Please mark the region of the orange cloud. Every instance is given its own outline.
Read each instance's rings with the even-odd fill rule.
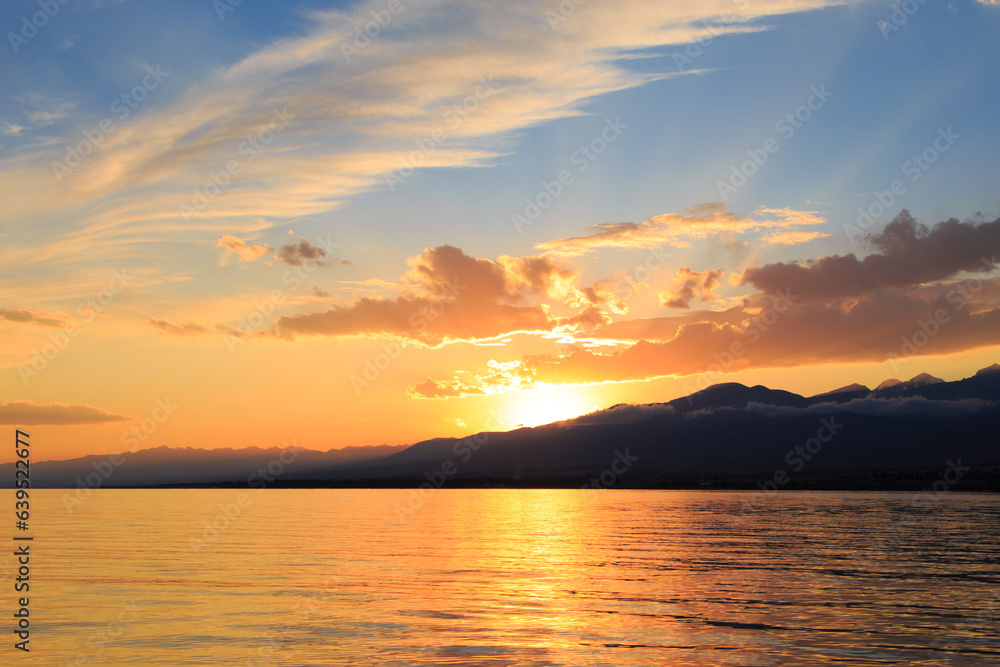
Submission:
[[[723,269],[717,269],[701,272],[697,272],[682,266],[678,271],[672,289],[661,292],[660,296],[661,304],[671,308],[689,308],[691,301],[700,296],[702,301],[714,301],[714,288],[718,286],[723,273]]]
[[[845,309],[838,305],[807,304],[790,306],[786,312],[737,310],[740,317],[728,322],[701,321],[679,325],[676,335],[667,340],[639,340],[621,352],[601,353],[581,347],[564,356],[540,355],[525,358],[520,365],[505,372],[503,384],[488,374],[462,374],[472,379],[427,380],[408,389],[411,396],[425,398],[443,398],[520,389],[556,384],[592,384],[646,380],[658,377],[728,373],[749,368],[790,367],[814,363],[883,361],[920,354],[946,354],[1000,343],[1000,307],[955,309],[943,300],[927,301],[897,292],[876,294]],[[947,314],[947,322],[933,324],[943,309]],[[936,331],[933,336],[926,336],[928,330]]]
[[[942,301],[926,301],[897,292],[872,295],[845,309],[840,305],[812,304],[792,307],[778,316],[744,313],[743,321],[724,323],[704,322],[682,325],[674,338],[663,341],[642,340],[620,353],[602,356],[583,349],[561,358],[538,358],[531,360],[530,366],[538,382],[581,383],[636,380],[672,375],[688,375],[708,372],[725,373],[747,368],[787,367],[813,363],[879,361],[921,353],[942,354],[1000,343],[1000,307],[971,313],[971,308],[956,309]],[[946,322],[934,324],[935,318],[942,310],[947,316]],[[933,337],[927,337],[925,330],[936,331]]]
[[[531,372],[525,363],[520,361],[502,362],[490,360],[484,373],[467,378],[454,378],[450,380],[442,380],[428,379],[407,389],[407,394],[413,398],[449,398],[473,395],[485,395],[500,394],[527,388],[534,384]]]
[[[593,338],[634,341],[624,351],[613,351],[578,348],[566,355],[541,355],[448,380],[429,379],[407,390],[412,397],[432,398],[499,393],[546,384],[618,382],[711,372],[730,372],[751,367],[785,367],[811,363],[881,361],[921,353],[945,354],[1000,343],[1000,279],[988,277],[997,267],[994,252],[1000,250],[1000,220],[980,225],[949,220],[927,230],[904,211],[881,232],[867,239],[878,251],[859,261],[854,255],[826,257],[803,264],[781,263],[748,269],[741,280],[763,291],[744,297],[742,305],[719,312],[697,312],[681,317],[608,323],[591,320]],[[683,266],[677,273],[673,287],[661,294],[661,302],[669,307],[688,308],[694,299],[711,300],[723,274],[721,269],[699,272]],[[978,273],[966,281],[928,285],[932,281],[957,275],[963,271]],[[545,275],[560,275],[549,268]]]
[[[780,232],[766,235],[761,239],[766,243],[772,245],[799,245],[816,239],[830,236],[829,234],[812,231],[808,232],[802,231],[794,231],[792,232]]]
[[[408,293],[393,299],[366,296],[324,312],[278,318],[277,335],[288,338],[304,335],[342,336],[367,335],[384,335],[405,338],[425,345],[438,345],[447,341],[484,339],[520,331],[547,331],[570,324],[570,318],[550,316],[546,299],[573,305],[590,300],[588,294],[576,288],[574,272],[545,257],[516,258],[505,256],[495,260],[471,257],[458,248],[445,245],[426,249],[419,255],[408,260],[409,268],[401,282],[410,288]]]
[[[742,305],[718,312],[693,312],[684,316],[617,322],[598,327],[591,337],[634,341],[622,352],[577,348],[567,355],[536,355],[505,369],[502,383],[493,374],[467,375],[451,381],[429,380],[410,389],[410,395],[433,398],[501,391],[506,387],[525,388],[545,384],[621,382],[675,375],[731,372],[747,368],[782,367],[831,362],[879,362],[922,354],[947,354],[1000,343],[1000,279],[991,275],[998,268],[994,252],[1000,249],[1000,220],[976,225],[950,220],[928,229],[916,223],[905,211],[868,242],[880,251],[860,260],[853,256],[820,258],[804,264],[779,263],[746,270],[742,282],[766,290],[744,297]],[[710,297],[721,276],[721,270],[697,272],[684,267],[678,272],[674,290],[662,295],[667,305],[686,308],[699,294]],[[972,271],[970,278],[944,283],[930,282]]]
[[[216,245],[234,253],[244,262],[252,262],[267,254],[271,249],[265,245],[248,245],[242,240],[227,234],[219,239]]]

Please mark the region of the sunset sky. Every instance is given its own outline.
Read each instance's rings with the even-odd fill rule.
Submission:
[[[313,450],[418,440],[549,422],[620,403],[667,401],[716,382],[760,383],[809,395],[855,382],[869,385],[926,372],[953,381],[1000,360],[1000,123],[1000,5],[997,0],[909,3],[790,0],[464,2],[400,0],[275,3],[198,0],[75,0],[42,15],[38,2],[16,0],[0,5],[0,285],[0,424],[29,428],[37,461],[144,447],[272,447],[288,441]]]

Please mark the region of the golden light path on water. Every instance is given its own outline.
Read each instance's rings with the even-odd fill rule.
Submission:
[[[35,490],[33,509],[31,653],[24,665],[570,665],[967,665],[1000,664],[1000,497],[954,494],[916,505],[910,494],[840,493],[763,494],[715,492],[441,489],[423,499],[411,490],[268,490],[261,493],[223,490],[99,490],[69,512],[62,490]]]

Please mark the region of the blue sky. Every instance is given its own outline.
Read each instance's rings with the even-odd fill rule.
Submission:
[[[517,375],[539,353],[569,358],[574,345],[620,349],[646,341],[601,329],[648,321],[649,342],[666,345],[677,328],[710,321],[738,327],[761,306],[761,285],[744,278],[748,269],[876,250],[850,239],[843,229],[898,179],[905,187],[866,232],[877,234],[904,208],[927,227],[954,217],[970,228],[1000,217],[1000,131],[995,119],[1000,81],[1000,5],[970,0],[906,4],[804,0],[586,3],[549,27],[559,2],[405,1],[367,45],[353,36],[389,3],[241,3],[221,14],[213,1],[70,0],[42,22],[38,3],[17,0],[0,6],[0,189],[7,209],[0,218],[0,277],[8,287],[0,376],[9,399],[84,403],[91,399],[82,376],[118,352],[138,364],[162,358],[224,379],[231,366],[220,337],[236,332],[255,362],[289,370],[308,364],[305,347],[329,355],[345,400],[368,406],[353,386],[351,361],[377,354],[381,340],[391,339],[416,352],[377,393],[408,411],[449,415],[489,382],[459,383],[461,373],[507,378],[485,393],[542,386]],[[136,276],[60,357],[62,368],[23,380],[57,327],[78,317],[78,303],[104,289],[111,271],[124,267]],[[427,331],[406,330],[404,310],[439,292],[448,275],[468,277],[495,310],[471,307]],[[585,402],[645,397],[632,381],[648,381],[648,398],[664,399],[693,368],[667,366],[578,399]],[[671,257],[623,304],[612,293],[663,242]],[[571,178],[531,224],[518,231],[511,220],[565,170]],[[106,118],[114,125],[77,165],[61,173],[57,164]],[[857,359],[874,378],[909,323]],[[453,407],[413,406],[414,386],[434,377]],[[720,187],[753,153],[767,158],[721,205]],[[276,288],[284,296],[254,331],[239,331],[241,320]],[[420,144],[433,146],[424,166],[400,179],[398,169]],[[955,336],[955,342],[934,352],[945,356],[982,348],[983,339]],[[937,161],[912,181],[906,163],[928,149]],[[121,373],[118,380],[155,395],[158,379]],[[961,262],[948,272],[932,271],[914,289],[972,270]],[[836,309],[855,308],[868,297],[841,293]],[[815,105],[791,133],[782,118]],[[601,155],[581,161],[581,145],[602,145]],[[314,268],[292,288],[287,271]],[[141,95],[122,117],[121,96]],[[584,373],[566,387],[599,383]],[[211,182],[234,164],[221,189]],[[497,330],[473,325],[495,317]],[[23,19],[46,25],[24,32]],[[503,274],[501,291],[486,287]]]
[[[510,211],[561,168],[577,145],[590,139],[605,117],[620,117],[631,129],[540,221],[552,235],[569,234],[590,223],[641,219],[718,198],[716,183],[743,154],[774,133],[774,121],[803,102],[811,85],[825,84],[835,95],[731,201],[739,209],[818,202],[834,225],[898,176],[901,163],[930,144],[938,127],[952,126],[964,138],[903,198],[903,204],[925,222],[999,210],[995,170],[1000,131],[994,121],[1000,74],[996,67],[998,8],[973,2],[926,3],[886,40],[876,24],[891,15],[891,3],[867,2],[761,18],[752,23],[769,31],[715,37],[687,68],[704,71],[594,98],[581,105],[587,116],[557,120],[508,133],[509,154],[495,158],[487,169],[423,170],[393,193],[381,187],[354,197],[332,216],[333,220],[392,230],[394,239],[407,238],[406,225],[394,230],[391,220],[421,216],[420,240],[411,238],[410,248],[431,240],[483,246],[475,251],[519,252],[523,239],[505,236]],[[0,54],[3,123],[27,126],[25,96],[41,96],[40,103],[73,104],[73,114],[51,125],[0,138],[5,154],[72,127],[82,118],[107,116],[110,102],[135,83],[140,64],[158,64],[171,75],[138,112],[169,105],[214,69],[230,66],[265,45],[309,30],[308,10],[347,6],[351,3],[240,4],[220,20],[212,3],[70,2],[15,55],[9,47]],[[673,53],[686,53],[682,44],[648,49],[649,58],[625,66],[655,74],[676,71]],[[8,2],[0,10],[0,25],[11,28],[39,8],[35,2]]]

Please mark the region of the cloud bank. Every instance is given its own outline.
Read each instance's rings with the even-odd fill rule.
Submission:
[[[396,298],[364,297],[324,312],[279,317],[276,326],[276,334],[287,339],[305,335],[339,336],[385,335],[427,345],[438,345],[448,341],[484,339],[519,331],[549,331],[566,323],[566,319],[552,316],[543,304],[531,302],[547,298],[577,303],[590,300],[576,287],[574,272],[546,257],[534,256],[519,258],[502,256],[496,260],[471,257],[458,248],[446,245],[427,249],[407,262],[411,265],[402,281],[411,291]]]
[[[430,379],[410,387],[409,394],[425,398],[442,398],[559,383],[583,384],[645,380],[660,377],[705,374],[717,376],[749,368],[784,367],[835,362],[879,362],[904,359],[920,354],[944,354],[1000,344],[1000,283],[995,256],[1000,250],[1000,221],[978,223],[949,220],[927,228],[918,224],[904,211],[881,232],[868,239],[875,252],[860,260],[855,257],[825,257],[805,263],[778,263],[745,270],[742,283],[762,290],[744,298],[743,305],[716,312],[692,312],[686,316],[617,322],[596,328],[589,336],[633,340],[625,349],[576,349],[565,355],[534,355],[491,372],[469,372],[451,379]],[[663,294],[665,306],[685,308],[699,295],[711,296],[719,275],[682,268],[678,273],[674,289]]]
[[[57,403],[47,404],[36,404],[30,401],[12,401],[0,405],[0,424],[13,426],[64,425],[85,425],[127,421],[126,417],[110,413],[102,409],[82,404]]]
[[[763,291],[769,291],[793,285],[802,297],[817,300],[862,295],[884,287],[904,288],[951,277],[962,271],[977,272],[992,270],[996,263],[996,255],[1000,250],[1000,219],[980,224],[964,223],[951,219],[928,228],[916,222],[905,209],[880,232],[867,238],[870,245],[878,251],[860,260],[854,255],[823,257],[805,264],[783,262],[746,270],[741,281]]]

